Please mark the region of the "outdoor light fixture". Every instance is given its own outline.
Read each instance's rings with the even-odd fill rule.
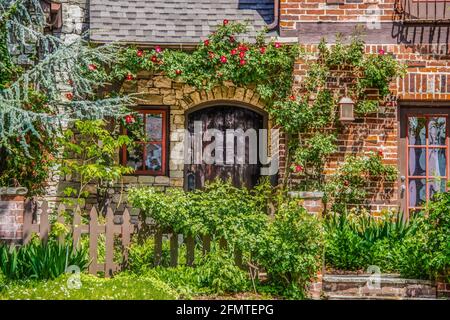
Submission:
[[[340,111],[340,115],[339,120],[342,121],[353,121],[354,119],[354,101],[348,97],[343,97],[339,102]]]

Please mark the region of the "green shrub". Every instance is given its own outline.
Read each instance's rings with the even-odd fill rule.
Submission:
[[[305,298],[308,285],[314,278],[321,265],[321,258],[323,251],[323,247],[322,230],[320,222],[316,216],[310,214],[296,202],[292,201],[279,203],[279,208],[275,218],[269,225],[265,233],[259,239],[258,248],[256,254],[256,260],[267,272],[270,277],[273,284],[281,288],[281,293],[286,296],[292,298]]]
[[[428,279],[435,280],[439,275],[448,276],[450,269],[450,192],[436,194],[434,198],[423,212],[416,214],[413,220],[413,228],[409,235],[403,240],[402,244],[396,247],[395,253],[395,257],[399,272],[404,277]]]
[[[149,268],[154,267],[154,237],[149,237],[144,239],[143,243],[139,243],[134,239],[129,249],[128,262],[128,266],[129,270],[135,273],[139,273],[144,271]],[[160,266],[168,267],[170,264],[170,250],[168,241],[163,241],[163,243]]]
[[[125,274],[121,274],[111,279],[98,278],[91,275],[80,274],[81,286],[79,289],[73,288],[69,288],[68,283],[69,275],[63,275],[54,280],[42,281],[30,280],[9,282],[0,293],[0,300],[4,299],[9,300],[114,300],[170,300],[177,299],[177,294],[167,285],[157,278],[148,276],[141,277]]]
[[[230,245],[235,245],[242,249],[250,249],[253,245],[254,235],[260,233],[267,223],[265,196],[270,188],[267,182],[263,183],[260,187],[250,191],[245,188],[236,188],[229,182],[223,182],[218,180],[206,186],[204,190],[197,190],[193,192],[185,192],[179,189],[170,189],[165,192],[161,192],[154,188],[138,188],[130,190],[128,198],[133,206],[140,209],[145,215],[154,219],[159,226],[169,228],[184,235],[212,235],[225,238]]]
[[[402,214],[391,215],[387,214],[381,217],[375,218],[367,214],[354,214],[345,212],[340,215],[335,214],[326,218],[324,224],[325,228],[326,248],[325,259],[328,266],[342,270],[358,270],[365,269],[371,265],[376,265],[384,272],[395,272],[406,278],[433,279],[440,275],[444,275],[448,273],[450,262],[450,193],[440,193],[435,196],[434,200],[430,202],[426,210],[411,217],[407,221]]]
[[[75,249],[70,238],[67,238],[62,245],[52,237],[45,243],[36,238],[26,245],[18,247],[14,246],[8,246],[4,244],[0,246],[0,268],[5,277],[10,280],[21,279],[55,279],[65,272],[68,266],[74,265],[78,266],[81,270],[86,270],[89,264],[88,248],[81,246]]]
[[[212,251],[201,259],[195,267],[181,266],[173,268],[158,267],[147,271],[152,276],[156,276],[176,290],[180,296],[188,298],[194,295],[207,294],[220,294],[242,292],[250,288],[250,280],[246,272],[237,267],[234,263],[232,256],[225,251]]]
[[[450,192],[436,194],[433,200],[429,205],[427,213],[424,218],[423,231],[426,235],[428,253],[430,258],[427,269],[432,279],[439,275],[450,275]]]
[[[325,259],[327,265],[337,269],[346,270],[358,270],[365,269],[371,265],[377,265],[385,272],[398,270],[397,261],[398,257],[396,253],[398,249],[394,250],[413,230],[411,223],[404,219],[402,214],[394,214],[386,213],[380,217],[374,217],[365,211],[353,213],[349,213],[345,211],[341,214],[334,214],[325,218],[324,223],[326,244]]]
[[[224,251],[212,251],[204,257],[196,269],[196,273],[199,281],[200,287],[207,287],[214,293],[220,294],[228,292],[241,292],[249,288],[249,279],[247,273],[243,271],[235,265],[232,255]]]

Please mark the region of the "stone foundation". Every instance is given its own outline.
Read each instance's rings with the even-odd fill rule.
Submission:
[[[423,280],[407,279],[400,278],[396,275],[385,274],[381,274],[379,278],[375,278],[374,275],[365,274],[361,275],[324,275],[322,285],[323,295],[325,299],[337,300],[354,299],[373,299],[396,300],[413,300],[437,299],[437,289],[435,285],[432,281]]]

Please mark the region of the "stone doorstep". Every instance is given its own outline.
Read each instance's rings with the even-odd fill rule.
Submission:
[[[362,296],[340,295],[329,295],[325,297],[328,300],[440,300],[435,298],[409,297],[389,296]]]
[[[428,280],[410,279],[401,278],[395,274],[382,274],[380,280],[382,284],[387,284],[410,285],[423,285],[434,286],[433,282]],[[371,274],[364,274],[359,276],[351,275],[323,275],[323,282],[335,283],[359,283],[364,284],[371,279]]]
[[[360,276],[348,275],[327,275],[323,276],[323,292],[328,299],[416,299],[436,299],[436,288],[433,282],[426,280],[404,279],[394,274],[384,274],[380,277],[380,289],[370,289],[366,287],[367,281],[371,279],[369,274],[365,274]]]

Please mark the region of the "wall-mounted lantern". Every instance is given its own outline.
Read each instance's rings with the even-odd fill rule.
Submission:
[[[355,104],[353,100],[348,97],[343,97],[339,102],[339,120],[342,121],[354,121],[354,106]]]
[[[187,191],[194,191],[196,189],[195,174],[192,172],[188,172],[186,176],[187,184]]]

